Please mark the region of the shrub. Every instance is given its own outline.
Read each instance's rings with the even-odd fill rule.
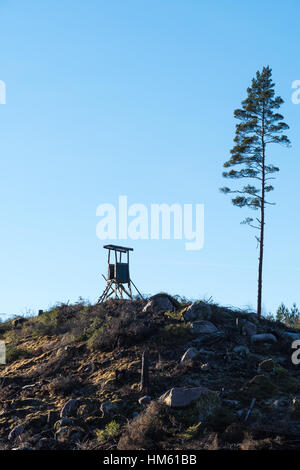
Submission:
[[[245,432],[244,428],[241,424],[237,423],[231,423],[225,430],[222,436],[223,440],[226,442],[235,444],[236,443],[241,443],[244,439]]]
[[[66,396],[70,394],[77,385],[78,387],[78,382],[71,377],[69,376],[63,377],[65,376],[59,376],[51,381],[48,386],[47,388],[50,393],[54,395],[57,395]]]
[[[179,438],[180,437],[185,440],[191,440],[195,438],[200,434],[203,429],[203,425],[200,421],[199,423],[189,426],[184,433],[180,434]]]
[[[96,430],[95,432],[99,443],[102,443],[110,439],[114,438],[118,435],[120,427],[120,425],[117,421],[113,420],[111,422],[107,424],[103,430]]]
[[[147,407],[144,412],[140,414],[126,426],[124,434],[121,437],[118,444],[118,450],[132,450],[151,449],[157,446],[161,440],[162,434],[162,405],[154,401],[152,401]]]
[[[90,337],[87,342],[87,345],[90,350],[93,350],[100,349],[102,344],[102,338],[104,329],[103,328],[98,328],[94,331]]]
[[[22,358],[27,358],[31,356],[28,350],[23,349],[8,345],[6,349],[6,359],[7,363],[10,363]]]
[[[278,389],[271,379],[262,374],[254,376],[251,380],[249,380],[242,389],[245,397],[253,397],[253,396],[257,398],[264,399],[268,398],[274,395],[274,393]]]
[[[228,408],[224,406],[218,406],[211,415],[207,418],[206,423],[208,425],[215,431],[224,431],[229,425],[234,423],[236,422],[238,418],[236,414]]]
[[[100,328],[94,331],[87,344],[89,348],[93,350],[98,349],[106,351],[111,350],[118,346],[128,346],[139,343],[152,334],[155,330],[155,326],[152,320],[139,319],[135,318],[131,313],[125,311],[120,313],[118,317],[107,318],[107,322]]]
[[[188,325],[184,324],[170,324],[163,327],[159,332],[155,340],[160,344],[176,345],[188,342],[191,337],[191,333],[190,333]]]
[[[74,305],[60,304],[54,307],[50,310],[28,320],[23,328],[23,335],[28,334],[36,336],[49,336],[65,334],[67,331],[74,339],[74,340],[81,336],[88,324],[90,324],[90,319],[88,314],[91,308],[83,303],[77,303]]]

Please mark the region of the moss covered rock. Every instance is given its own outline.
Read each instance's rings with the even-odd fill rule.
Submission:
[[[212,398],[217,394],[204,387],[195,387],[191,388],[183,387],[174,387],[166,392],[160,397],[159,401],[172,408],[183,408],[189,406],[196,401],[200,408],[202,403],[209,403]]]

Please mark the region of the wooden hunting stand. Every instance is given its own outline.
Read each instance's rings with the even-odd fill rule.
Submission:
[[[131,284],[132,284],[140,296],[143,297],[133,282],[130,278],[129,267],[129,252],[134,250],[130,248],[114,245],[105,245],[104,248],[108,250],[107,278],[103,275],[106,282],[106,286],[101,296],[99,297],[98,302],[99,303],[103,302],[109,298],[114,294],[114,299],[123,299],[124,294],[131,299],[133,298],[132,293]],[[122,263],[122,253],[127,254],[127,261]],[[111,262],[111,252],[114,252],[114,263]],[[123,286],[127,283],[127,289]]]

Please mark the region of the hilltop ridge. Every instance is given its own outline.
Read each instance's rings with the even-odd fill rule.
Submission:
[[[102,304],[90,305],[83,302],[72,305],[61,304],[35,317],[0,323],[0,338],[6,342],[7,364],[0,366],[0,449],[36,449],[220,449],[297,448],[300,441],[300,372],[291,360],[291,343],[300,333],[277,322],[267,319],[258,320],[255,314],[219,306],[210,302],[190,302],[164,294],[158,294],[147,300],[109,300]],[[146,351],[149,367],[149,386],[141,387],[142,354]]]

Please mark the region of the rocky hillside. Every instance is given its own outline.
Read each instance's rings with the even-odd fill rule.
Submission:
[[[0,339],[5,340],[7,352],[7,365],[0,365],[0,449],[7,449],[230,449],[293,449],[300,447],[300,370],[291,361],[291,343],[298,335],[296,330],[287,329],[284,325],[265,319],[258,322],[255,315],[203,302],[188,303],[159,293],[148,301],[111,300],[99,305],[60,305],[36,317],[0,323]],[[143,381],[141,385],[142,356],[144,352]]]

